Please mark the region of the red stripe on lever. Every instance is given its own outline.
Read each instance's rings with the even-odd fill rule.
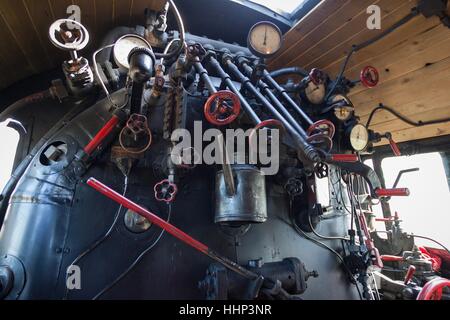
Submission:
[[[105,196],[116,202],[120,204],[124,207],[144,217],[151,222],[156,225],[163,229],[167,232],[180,240],[185,243],[205,254],[209,255],[210,253],[208,247],[169,223],[165,221],[149,211],[128,199],[124,197],[115,191],[93,178],[90,178],[87,182],[87,184]]]
[[[331,154],[330,156],[330,160],[336,162],[358,162],[359,160],[358,155],[354,154]]]
[[[84,152],[89,155],[91,155],[103,141],[112,131],[117,125],[119,123],[120,119],[115,114],[104,126],[96,135],[84,149]]]
[[[409,196],[410,194],[410,192],[408,188],[404,188],[388,189],[384,189],[378,188],[380,189],[376,189],[375,192],[378,197],[383,197],[402,196]]]

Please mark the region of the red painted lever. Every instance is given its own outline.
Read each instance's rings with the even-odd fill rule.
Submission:
[[[128,199],[92,177],[87,182],[87,184],[105,196],[126,208],[140,215],[186,244],[215,260],[219,262],[231,270],[249,279],[255,279],[260,277],[259,275],[246,269],[225,257],[219,255],[210,249],[204,244],[193,238],[181,230],[160,218],[156,215]]]
[[[404,261],[403,257],[390,255],[381,255],[380,257],[382,261],[387,262],[400,262]]]
[[[416,270],[416,267],[412,265],[410,265],[408,269],[407,273],[404,280],[404,284],[406,285],[410,282],[414,275]]]
[[[387,189],[383,189],[379,188],[375,190],[375,195],[376,193],[377,197],[383,197],[402,196],[409,196],[410,194],[410,192],[408,188],[403,188]]]
[[[395,156],[400,156],[402,155],[400,150],[395,142],[392,138],[393,137],[389,137],[389,143],[393,152]]]
[[[96,135],[84,149],[84,151],[87,155],[91,155],[98,147],[103,141],[112,131],[117,125],[120,121],[119,117],[115,115],[104,125],[104,126]]]
[[[358,155],[354,154],[330,154],[328,158],[329,161],[338,162],[358,162],[359,160]]]

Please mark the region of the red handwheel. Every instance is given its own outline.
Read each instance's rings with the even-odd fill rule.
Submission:
[[[307,133],[308,136],[312,136],[318,134],[324,134],[331,138],[331,140],[334,136],[336,131],[334,124],[330,121],[325,119],[318,121],[314,123],[308,128]]]
[[[232,92],[227,90],[223,91],[219,91],[211,95],[207,101],[204,107],[204,111],[205,117],[209,123],[219,126],[227,125],[233,122],[238,117],[241,108],[241,104],[238,96]]]
[[[426,283],[420,292],[417,297],[417,300],[441,300],[442,294],[442,290],[446,287],[450,287],[450,280],[444,278],[438,277]]]
[[[376,86],[379,82],[379,73],[377,69],[371,66],[366,66],[366,67],[362,69],[360,76],[361,83],[368,88],[372,88]]]

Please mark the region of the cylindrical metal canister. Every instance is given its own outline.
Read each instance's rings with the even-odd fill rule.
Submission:
[[[257,167],[245,165],[247,166],[232,166],[236,187],[236,192],[233,196],[229,196],[226,189],[223,171],[217,172],[216,179],[216,188],[215,192],[216,196],[215,205],[215,223],[231,226],[238,226],[250,223],[264,223],[267,219],[267,211],[266,192],[265,177]]]

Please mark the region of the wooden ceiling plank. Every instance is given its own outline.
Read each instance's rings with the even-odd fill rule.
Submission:
[[[113,25],[113,19],[112,21],[113,13],[113,2],[110,0],[95,0],[95,4],[96,20],[97,24],[96,35],[98,39],[102,39]],[[100,13],[102,14],[97,14]]]
[[[450,126],[447,124],[437,124],[433,125],[416,128],[414,127],[398,131],[391,132],[394,140],[398,143],[417,140],[422,139],[448,135],[450,134]],[[388,144],[387,139],[383,139],[380,143],[375,145],[384,145]]]
[[[45,56],[45,53],[42,48],[32,22],[26,12],[24,2],[20,1],[4,1],[0,8],[1,15],[3,16],[7,28],[30,64],[35,73],[38,73],[49,68],[49,64]]]
[[[303,39],[295,48],[295,50],[291,50],[291,54],[285,56],[285,63],[290,66],[296,65],[305,67],[308,71],[310,69],[307,65],[312,65],[314,61],[324,55],[338,45],[343,41],[347,40],[349,36],[354,34],[355,30],[359,30],[366,27],[367,14],[366,9],[369,5],[379,3],[380,0],[376,1],[370,0],[361,0],[356,3],[352,2],[347,6],[343,7],[334,14],[328,23],[323,24],[311,34]],[[397,6],[399,0],[391,1],[392,6]],[[357,26],[361,26],[359,29]]]
[[[446,95],[438,95],[433,97],[426,97],[403,104],[394,106],[388,106],[393,108],[402,115],[416,119],[421,120],[418,115],[419,115],[425,112],[428,112],[432,114],[434,109],[440,109],[450,105],[450,101]],[[389,112],[383,110],[377,111],[371,121],[371,125],[379,125],[396,119],[398,118]],[[369,115],[373,109],[373,107],[362,110],[358,108],[358,115],[361,119],[361,122],[366,123],[368,119]]]
[[[296,46],[307,36],[322,25],[322,24],[327,22],[339,8],[344,6],[353,0],[347,0],[325,1],[327,0],[321,2],[303,18],[288,32],[284,35],[283,46],[281,50],[274,59],[269,62],[269,68],[272,70],[285,66],[285,57],[291,50],[295,50]]]
[[[417,17],[413,22],[409,23],[382,39],[368,47],[353,55],[348,64],[347,72],[350,72],[356,68],[360,69],[363,66],[370,64],[370,62],[379,57],[387,57],[387,52],[392,52],[400,48],[400,46],[407,45],[408,41],[415,41],[414,38],[419,37],[423,34],[428,32],[436,27],[440,25],[438,19],[431,18],[427,19],[423,17]],[[340,58],[324,68],[332,75],[336,75],[340,69],[344,59]]]
[[[8,86],[8,85],[29,75],[34,73],[34,70],[31,65],[28,61],[24,53],[15,40],[12,36],[7,26],[5,21],[0,14],[0,38],[4,43],[8,43],[8,45],[0,45],[0,58],[3,62],[4,68],[4,72],[0,74],[0,77],[4,79],[4,87]]]
[[[392,50],[386,51],[387,55],[373,60],[368,63],[378,69],[380,74],[380,84],[390,81],[428,65],[436,63],[450,56],[450,30],[444,30],[444,26],[439,26],[434,30],[428,32],[421,37],[415,38],[410,41],[406,44],[398,47]],[[345,75],[352,79],[358,79],[360,71],[358,69],[354,69]],[[370,90],[359,84],[358,86],[353,89],[351,94],[355,95],[363,91]]]
[[[361,43],[383,32],[387,27],[392,25],[409,13],[413,5],[403,1],[382,0],[378,4],[381,8],[383,13],[382,20],[382,25],[385,29],[377,30],[369,30],[366,26],[366,21],[369,15],[363,15],[356,18],[346,25],[341,34],[337,34],[335,38],[332,38],[323,46],[319,44],[314,51],[315,55],[310,55],[308,60],[297,60],[292,64],[295,65],[302,63],[305,68],[311,68],[315,67],[324,69],[336,60],[345,58],[353,45]]]
[[[411,72],[404,76],[379,85],[375,88],[350,96],[352,101],[359,110],[367,110],[367,108],[375,107],[379,103],[383,103],[389,106],[393,107],[416,100],[418,96],[424,96],[447,95],[450,84],[450,56],[432,65],[424,67],[418,70]]]
[[[129,25],[129,21],[130,11],[132,4],[132,0],[116,0],[115,3],[115,24],[118,26],[127,26]]]

